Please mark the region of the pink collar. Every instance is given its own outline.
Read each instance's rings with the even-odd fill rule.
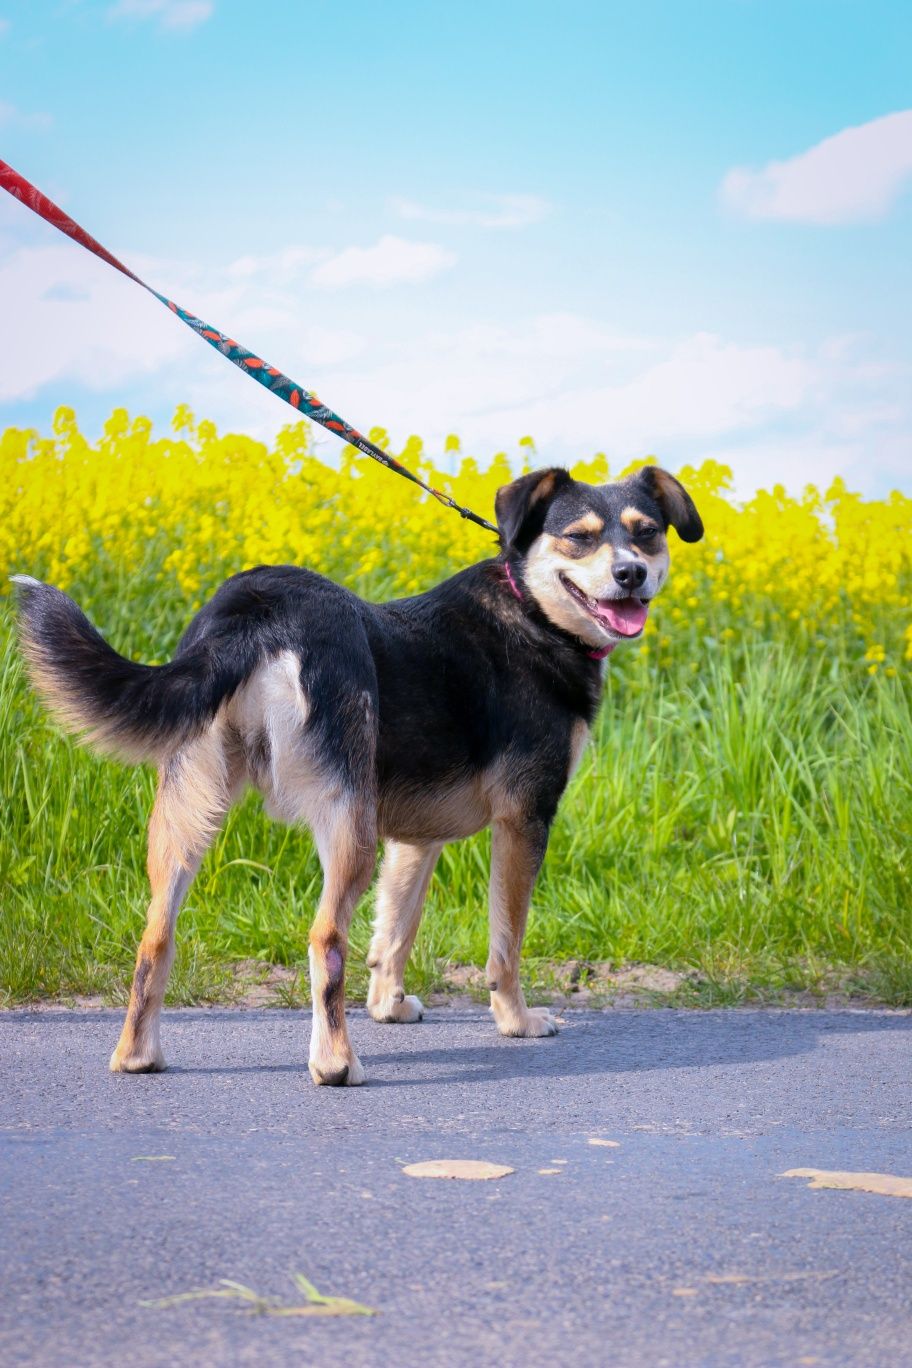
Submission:
[[[505,575],[509,586],[515,597],[522,603],[523,596],[515,580],[509,563],[504,562]],[[604,647],[597,650],[587,649],[586,653],[591,659],[602,660],[612,653],[617,643],[611,642]]]

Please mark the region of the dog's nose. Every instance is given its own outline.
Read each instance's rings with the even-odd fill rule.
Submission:
[[[631,593],[643,584],[647,576],[647,567],[641,561],[620,561],[612,565],[612,574],[617,584]]]

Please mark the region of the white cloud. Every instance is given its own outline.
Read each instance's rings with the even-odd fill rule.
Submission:
[[[45,112],[25,113],[10,103],[0,100],[0,127],[14,127],[37,130],[45,130],[51,127],[53,123],[53,119],[51,115]]]
[[[327,250],[303,245],[291,245],[277,252],[262,257],[246,256],[237,259],[228,266],[227,273],[233,280],[246,280],[263,275],[273,281],[287,282],[295,278],[305,269],[331,255]]]
[[[214,11],[214,0],[118,0],[106,10],[109,20],[156,20],[162,29],[174,31],[190,31],[209,19]]]
[[[329,258],[311,272],[310,281],[318,287],[332,289],[356,285],[367,285],[379,288],[405,283],[414,284],[428,280],[453,266],[458,258],[452,252],[436,244],[411,241],[390,235],[383,235],[374,246],[368,248],[350,247]]]
[[[740,167],[732,169],[722,181],[721,197],[732,209],[751,218],[784,220],[817,224],[837,224],[881,219],[912,177],[912,110],[904,110],[843,130],[789,160],[771,162],[759,169]]]
[[[466,210],[452,209],[446,210],[438,209],[405,199],[393,199],[390,203],[393,210],[402,218],[442,224],[475,226],[487,229],[506,229],[521,228],[540,221],[551,212],[551,205],[547,200],[534,195],[508,194],[488,197],[488,208]]]
[[[386,424],[397,418],[407,429],[433,439],[452,429],[483,452],[512,447],[520,435],[532,433],[540,450],[561,457],[603,450],[622,460],[664,448],[751,431],[796,413],[810,398],[817,378],[817,363],[773,347],[741,345],[702,333],[677,341],[639,339],[632,349],[608,329],[600,329],[590,320],[564,315],[532,319],[511,329],[474,327],[443,335],[427,335],[376,365],[338,375],[339,393],[350,393],[361,419]],[[333,404],[329,382],[320,379],[320,394]]]
[[[676,338],[627,334],[605,320],[573,313],[531,314],[508,323],[483,319],[462,327],[416,326],[415,315],[390,311],[385,300],[363,292],[340,323],[337,296],[308,286],[313,251],[322,253],[317,269],[347,256],[296,246],[238,267],[147,259],[115,243],[113,248],[147,280],[280,367],[363,429],[385,425],[396,443],[417,432],[439,453],[446,433],[455,432],[482,462],[531,433],[543,461],[568,461],[603,449],[616,469],[631,458],[651,453],[672,467],[711,456],[733,466],[740,491],[779,479],[795,490],[840,472],[862,489],[883,488],[887,479],[909,489],[912,466],[912,375],[862,335],[834,336],[818,347],[778,346],[698,332]],[[12,241],[0,268],[1,403],[78,401],[83,387],[101,396],[100,406],[124,404],[162,419],[181,401],[227,428],[268,438],[294,415],[261,387],[248,382],[143,291],[70,243],[46,245],[44,228],[28,243]],[[328,460],[339,452],[334,438],[320,430],[315,434]],[[294,285],[276,282],[275,262],[301,277]]]
[[[4,363],[0,371],[0,401],[28,398],[45,385],[74,377],[93,390],[114,390],[142,372],[156,372],[194,345],[188,330],[174,327],[174,321],[149,295],[96,259],[67,245],[22,247],[0,263],[0,297],[4,302]]]

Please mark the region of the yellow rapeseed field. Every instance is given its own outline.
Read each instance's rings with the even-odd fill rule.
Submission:
[[[806,990],[863,992],[896,1005],[912,1005],[912,499],[863,500],[839,481],[794,497],[777,488],[737,503],[725,467],[708,462],[680,473],[703,515],[707,538],[692,547],[672,538],[672,572],[642,641],[612,655],[594,736],[556,820],[525,943],[524,975],[533,994],[562,959],[590,965],[651,961],[685,972],[679,996],[705,1004]],[[118,651],[153,664],[168,658],[193,611],[229,574],[263,561],[305,564],[375,600],[419,591],[495,550],[493,538],[354,451],[321,447],[337,465],[318,458],[305,422],[284,429],[270,447],[177,411],[170,436],[155,437],[150,421],[114,411],[97,443],[81,435],[72,410],[59,409],[50,438],[12,429],[0,437],[0,557],[7,571],[33,574],[69,590]],[[116,998],[127,982],[147,896],[143,834],[155,784],[151,771],[121,769],[63,739],[29,689],[15,645],[13,604],[0,598],[0,1004],[91,990]],[[274,961],[296,968],[294,1002],[306,995],[307,931],[319,893],[320,867],[308,836],[269,823],[252,794],[232,812],[181,912],[173,1001],[230,999],[238,966]],[[450,965],[486,962],[487,835],[445,849],[408,973],[418,992],[444,985]],[[490,519],[497,487],[517,473],[502,454],[483,467],[450,439],[433,462],[414,438],[399,455],[412,469]],[[353,923],[350,992],[362,992],[371,913],[368,895]],[[596,482],[623,473],[600,455],[575,467],[577,476]],[[548,464],[528,439],[521,446],[528,466]]]
[[[293,562],[311,567],[371,596],[393,596],[419,592],[454,570],[490,553],[491,538],[347,447],[338,469],[316,458],[306,422],[284,428],[271,448],[242,435],[219,436],[212,422],[196,422],[185,407],[175,413],[172,436],[155,438],[150,420],[115,410],[95,445],[80,433],[72,409],[60,408],[50,438],[11,428],[0,439],[0,558],[10,569],[26,571],[67,589],[78,582],[91,561],[100,559],[126,572],[173,581],[194,607],[229,573],[260,563]],[[813,649],[837,650],[871,672],[894,673],[912,658],[912,499],[895,492],[881,501],[865,501],[837,478],[826,491],[809,486],[796,498],[777,486],[738,506],[728,494],[730,472],[718,463],[678,471],[701,511],[708,533],[698,547],[678,548],[658,630],[652,621],[641,652],[663,652],[690,641],[694,633],[723,641],[759,629],[802,637]],[[497,455],[484,470],[450,437],[441,463],[456,471],[436,469],[416,437],[399,453],[406,464],[489,518],[496,488],[513,477],[506,456]],[[573,466],[575,476],[598,483],[620,474],[601,455]],[[526,438],[524,445],[528,465],[547,463]],[[386,433],[374,430],[371,438],[386,446]]]

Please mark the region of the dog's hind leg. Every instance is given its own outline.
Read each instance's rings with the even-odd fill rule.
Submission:
[[[442,844],[420,845],[391,841],[387,843],[378,886],[374,932],[368,958],[371,974],[367,1003],[371,1015],[379,1022],[413,1022],[422,1019],[423,1008],[419,998],[404,993],[404,969],[414,942],[430,880],[441,850]]]
[[[371,881],[376,858],[375,808],[372,802],[338,796],[313,828],[324,872],[324,889],[310,936],[309,956],[313,1018],[309,1060],[310,1073],[316,1085],[355,1086],[364,1082],[364,1070],[351,1045],[345,1017],[345,965],[348,947],[348,929],[356,903]]]
[[[532,891],[547,845],[547,827],[543,822],[514,819],[497,819],[492,825],[492,860],[489,899],[490,941],[486,974],[491,994],[491,1007],[500,1033],[507,1036],[539,1037],[557,1034],[558,1026],[546,1008],[527,1008],[519,976],[520,954]]]
[[[176,754],[160,772],[159,786],[149,826],[148,871],[152,893],[145,930],[138,951],[128,1009],[121,1036],[109,1063],[112,1072],[153,1072],[165,1068],[160,1042],[160,1014],[174,953],[174,931],[179,908],[207,850],[240,788],[242,767],[225,741],[221,724],[216,721],[208,732]]]

